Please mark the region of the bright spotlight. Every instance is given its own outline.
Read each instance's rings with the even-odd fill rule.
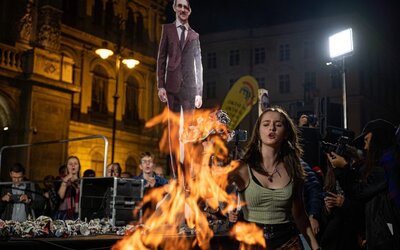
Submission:
[[[353,44],[352,29],[350,28],[345,30],[344,30],[333,35],[329,37],[329,41],[330,57],[333,58],[340,57],[338,56],[343,56],[352,52],[353,50]]]

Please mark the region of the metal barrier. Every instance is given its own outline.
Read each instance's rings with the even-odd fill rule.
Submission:
[[[106,176],[107,161],[108,153],[108,140],[105,136],[101,135],[92,135],[94,136],[90,136],[75,138],[66,139],[53,141],[48,141],[29,144],[25,144],[9,145],[1,147],[0,152],[0,174],[1,172],[2,162],[2,158],[3,152],[5,149],[16,148],[28,147],[41,145],[50,144],[55,144],[64,143],[72,141],[77,141],[89,139],[93,139],[102,138],[104,141],[104,159],[103,176]]]

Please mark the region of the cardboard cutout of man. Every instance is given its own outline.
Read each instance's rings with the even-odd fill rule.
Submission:
[[[176,18],[175,22],[168,24],[164,24],[162,28],[162,34],[159,47],[157,63],[158,96],[162,102],[167,102],[169,109],[175,112],[179,112],[181,106],[184,111],[189,111],[195,108],[200,108],[202,104],[203,78],[202,73],[201,52],[199,36],[189,25],[188,20],[191,13],[190,4],[188,0],[174,0],[173,7],[176,14]]]

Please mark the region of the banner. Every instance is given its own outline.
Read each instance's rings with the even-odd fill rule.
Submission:
[[[259,116],[260,116],[262,112],[266,110],[270,105],[269,96],[268,90],[264,89],[258,89],[258,93],[259,111]]]
[[[231,130],[235,129],[238,125],[249,112],[253,105],[257,103],[258,89],[258,84],[257,80],[253,77],[248,75],[249,76],[244,76],[237,80],[231,88],[224,100],[222,108],[229,116],[231,120],[229,127]]]

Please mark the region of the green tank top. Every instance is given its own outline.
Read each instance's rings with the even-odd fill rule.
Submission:
[[[247,204],[242,208],[243,210],[244,218],[246,221],[264,224],[280,224],[292,221],[292,215],[291,211],[292,207],[293,191],[294,185],[292,179],[285,187],[278,189],[271,189],[261,186],[255,182],[249,166],[248,165],[249,177],[250,179],[249,184],[244,190],[239,193],[240,197]]]

